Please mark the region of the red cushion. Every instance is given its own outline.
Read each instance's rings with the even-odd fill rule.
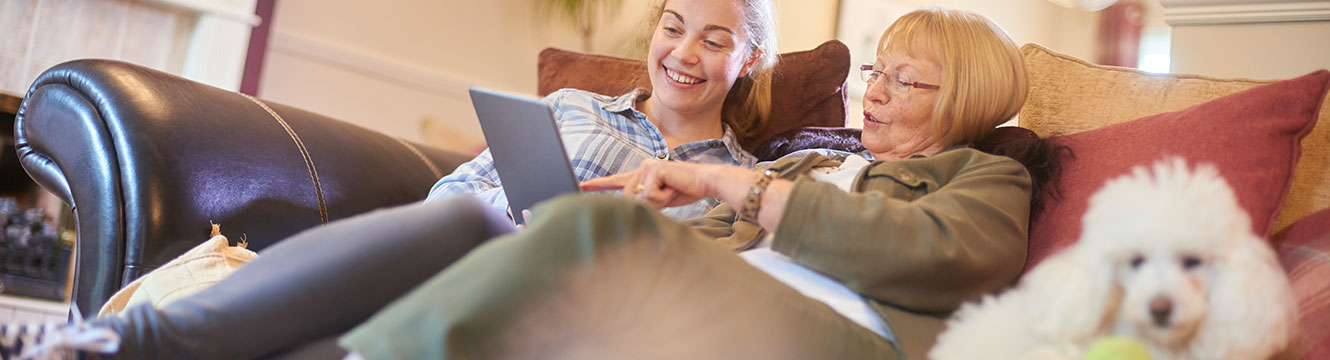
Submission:
[[[1195,162],[1213,163],[1234,189],[1240,205],[1250,214],[1256,234],[1268,236],[1275,217],[1282,206],[1300,151],[1300,141],[1314,126],[1330,75],[1330,71],[1321,70],[1304,76],[1254,88],[1223,97],[1179,111],[1159,114],[1097,129],[1054,138],[1055,142],[1069,147],[1074,155],[1064,160],[1061,178],[1053,186],[1061,196],[1042,194],[1045,206],[1041,212],[1032,215],[1027,270],[1051,253],[1074,243],[1079,236],[1088,198],[1110,178],[1127,173],[1134,166],[1148,164],[1169,155],[1178,155]]]
[[[1298,221],[1276,235],[1273,240],[1280,244],[1278,251],[1281,263],[1287,272],[1299,307],[1299,325],[1306,349],[1304,359],[1330,359],[1330,209],[1323,209]]]

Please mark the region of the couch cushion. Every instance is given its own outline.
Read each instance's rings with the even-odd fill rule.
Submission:
[[[220,234],[219,226],[214,223],[210,239],[154,270],[137,279],[115,293],[103,306],[97,314],[101,316],[117,314],[131,306],[146,302],[155,308],[159,308],[171,302],[194,294],[224,279],[240,267],[257,257],[256,253],[245,248],[243,241],[239,246],[229,246],[229,239]]]
[[[811,50],[781,54],[773,75],[772,113],[767,125],[753,136],[739,138],[741,145],[751,152],[772,136],[805,126],[830,127],[843,127],[846,123],[847,100],[844,87],[850,64],[848,47],[836,40],[831,40]],[[543,96],[563,88],[575,88],[612,96],[621,95],[636,87],[651,88],[646,74],[644,61],[603,55],[587,54],[552,48],[540,52],[538,64],[538,95]],[[740,89],[737,85],[730,93],[732,99]]]
[[[1281,263],[1289,275],[1300,312],[1299,325],[1308,358],[1330,358],[1330,209],[1325,209],[1300,220],[1274,236],[1280,244],[1278,251]]]
[[[1167,155],[1181,156],[1195,163],[1214,163],[1235,191],[1240,204],[1252,218],[1253,231],[1262,236],[1270,235],[1274,218],[1281,206],[1300,153],[1299,141],[1312,129],[1330,79],[1330,71],[1321,70],[1305,76],[1255,88],[1216,99],[1181,111],[1158,114],[1127,122],[1054,138],[1055,143],[1069,147],[1073,155],[1064,159],[1061,177],[1053,187],[1057,194],[1041,193],[1044,209],[1032,216],[1028,265],[1033,265],[1052,252],[1073,243],[1080,235],[1081,219],[1086,210],[1088,197],[1109,179],[1128,172],[1133,166],[1151,163]]]
[[[1193,75],[1155,75],[1132,69],[1097,65],[1032,44],[1021,47],[1030,71],[1030,95],[1019,116],[1021,126],[1031,129],[1042,136],[1075,133],[1133,120],[1147,115],[1180,110],[1216,98],[1271,83],[1276,81],[1240,79],[1222,79]],[[1330,206],[1330,163],[1330,126],[1318,126],[1302,142],[1302,155],[1293,176],[1293,181],[1282,210],[1274,222],[1273,229],[1278,230],[1311,213]],[[1318,115],[1322,123],[1330,121],[1330,107],[1323,104]],[[1324,98],[1323,103],[1330,102],[1330,98]]]

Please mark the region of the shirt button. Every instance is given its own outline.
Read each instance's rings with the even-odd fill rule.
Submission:
[[[719,148],[721,145],[722,144],[718,141],[714,141],[710,142],[710,147],[713,148]]]
[[[663,160],[667,158],[667,154],[665,153],[658,153],[656,157],[659,159]]]

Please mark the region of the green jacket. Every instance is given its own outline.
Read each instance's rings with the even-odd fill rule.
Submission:
[[[952,148],[930,157],[874,162],[860,170],[849,194],[828,183],[818,182],[805,175],[812,167],[839,166],[840,160],[817,155],[779,160],[770,166],[795,184],[772,245],[773,249],[792,258],[795,262],[833,278],[872,301],[910,358],[922,359],[943,328],[945,318],[962,304],[1013,283],[1021,272],[1026,256],[1031,180],[1024,167],[1012,159],[965,148]],[[740,219],[728,205],[720,205],[703,217],[687,221],[699,232],[740,250],[752,246],[767,233],[757,224]]]

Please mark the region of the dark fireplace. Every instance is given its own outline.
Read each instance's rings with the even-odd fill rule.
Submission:
[[[64,299],[64,286],[73,245],[72,237],[73,231],[62,231],[58,224],[59,214],[54,214],[39,205],[42,190],[27,175],[20,165],[15,148],[14,124],[15,116],[21,103],[21,98],[0,93],[0,173],[0,294],[31,297],[60,301]]]

